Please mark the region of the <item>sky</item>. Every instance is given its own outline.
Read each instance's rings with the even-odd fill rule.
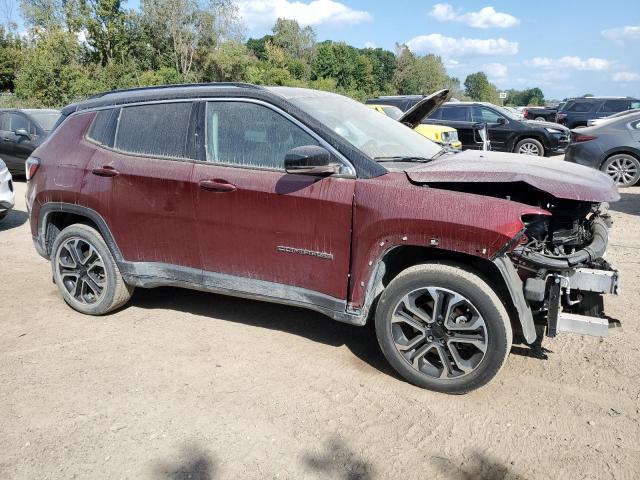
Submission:
[[[395,43],[406,43],[415,54],[435,53],[442,57],[449,75],[458,77],[463,82],[467,74],[482,70],[499,89],[541,87],[547,99],[558,99],[590,93],[597,95],[628,95],[640,97],[640,0],[552,0],[436,1],[385,0],[379,1],[351,0],[236,0],[240,14],[247,26],[246,37],[259,37],[270,32],[276,17],[295,18],[302,26],[310,25],[316,30],[318,40],[344,41],[356,47],[380,47],[394,51]],[[129,0],[126,7],[137,8],[140,0]]]

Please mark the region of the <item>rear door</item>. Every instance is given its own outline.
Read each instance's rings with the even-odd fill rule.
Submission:
[[[477,149],[483,146],[477,142],[472,120],[471,117],[471,108],[467,105],[444,105],[437,110],[433,115],[423,121],[424,124],[431,124],[445,125],[454,128],[458,131],[458,138],[461,142],[464,149]]]
[[[227,285],[239,290],[314,303],[328,299],[346,299],[350,257],[352,210],[355,179],[335,176],[323,177],[289,174],[284,171],[284,156],[289,149],[300,146],[321,144],[320,139],[296,120],[273,106],[258,101],[221,99],[207,102],[204,110],[206,138],[206,161],[196,163],[193,174],[193,182],[201,187],[196,192],[196,218],[205,279],[222,287]]]
[[[602,118],[607,117],[616,113],[617,113],[631,109],[631,99],[611,99],[603,102],[594,118]]]
[[[89,163],[82,191],[83,202],[103,216],[108,225],[125,260],[133,262],[151,262],[158,267],[154,274],[158,276],[170,276],[169,272],[162,268],[163,264],[192,268],[191,272],[200,278],[200,262],[195,225],[192,177],[193,163],[191,156],[194,133],[191,127],[192,102],[180,101],[123,107],[99,112],[88,134],[88,140],[96,145],[95,151]]]

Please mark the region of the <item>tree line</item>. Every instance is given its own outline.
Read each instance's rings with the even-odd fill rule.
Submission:
[[[461,86],[459,79],[448,75],[441,57],[432,54],[416,55],[403,44],[397,44],[394,52],[380,48],[357,48],[342,42],[326,41],[318,42],[313,28],[300,26],[295,20],[278,18],[269,35],[245,40],[245,29],[233,0],[141,0],[139,9],[125,9],[120,0],[21,0],[21,11],[29,34],[19,36],[15,23],[0,27],[0,92],[13,92],[21,104],[46,107],[58,107],[96,93],[122,88],[193,82],[239,81],[265,85],[301,86],[338,92],[360,100],[379,95],[404,94],[428,94],[443,88],[451,88],[457,98],[499,103],[498,91],[482,71],[469,75]],[[540,89],[530,89],[537,91],[527,99],[542,104],[544,98]],[[515,97],[522,92],[513,90],[509,93]]]

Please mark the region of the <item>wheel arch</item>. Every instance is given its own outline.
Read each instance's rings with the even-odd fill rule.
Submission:
[[[103,238],[115,260],[119,264],[123,259],[121,253],[107,224],[101,215],[90,208],[79,205],[55,202],[57,203],[48,203],[42,206],[39,213],[38,230],[38,239],[47,258],[50,256],[53,243],[58,234],[66,227],[73,224],[85,224],[97,230]]]
[[[510,152],[515,153],[515,149],[518,143],[529,138],[539,141],[542,145],[546,152],[550,147],[548,140],[546,139],[544,135],[537,132],[521,132],[514,136],[511,144],[509,150]]]
[[[602,157],[599,164],[599,170],[601,170],[605,162],[610,158],[615,155],[620,154],[627,154],[632,156],[640,161],[640,150],[629,146],[617,146],[607,151]]]
[[[512,329],[525,339],[526,343],[532,343],[536,337],[530,338],[535,329],[532,318],[521,311],[524,298],[520,289],[521,298],[516,298],[518,294],[514,289],[509,275],[500,268],[496,262],[472,255],[454,251],[416,245],[402,245],[393,247],[384,253],[378,262],[372,273],[367,290],[364,309],[367,320],[374,314],[377,302],[381,294],[389,283],[403,271],[413,266],[426,263],[441,263],[464,267],[474,273],[492,287],[504,305],[510,318]]]

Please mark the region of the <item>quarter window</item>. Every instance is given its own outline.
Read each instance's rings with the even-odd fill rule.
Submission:
[[[127,152],[157,157],[180,158],[186,158],[188,149],[188,135],[192,102],[180,102],[178,103],[166,103],[136,106],[122,108],[119,118],[115,144],[115,148]]]
[[[284,158],[287,151],[295,147],[309,145],[319,145],[316,140],[299,127],[278,113],[262,105],[251,103],[218,101],[220,102],[208,102],[206,112],[207,160],[215,163],[273,169],[284,169]]]
[[[95,142],[109,147],[113,147],[117,119],[120,109],[110,109],[98,111],[87,134],[87,137]]]

